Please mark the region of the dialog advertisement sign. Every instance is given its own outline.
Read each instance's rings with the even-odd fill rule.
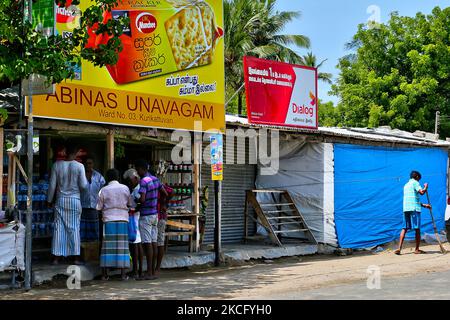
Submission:
[[[248,116],[249,122],[257,124],[268,124],[282,126],[289,126],[314,129],[318,128],[317,70],[314,68],[283,63],[251,57],[244,57],[244,69]]]
[[[124,49],[119,54],[118,64],[99,68],[86,61],[76,68],[76,79],[59,84],[54,95],[38,97],[33,100],[34,116],[41,117],[134,126],[153,127],[193,130],[195,121],[202,121],[202,130],[225,131],[224,82],[223,4],[221,0],[128,0],[120,2],[111,12],[102,14],[104,22],[124,16],[129,18],[130,23],[120,38]],[[79,15],[69,0],[66,8],[57,8],[56,27],[58,33],[70,38],[73,30],[78,24]],[[88,46],[94,48],[107,43],[111,36],[104,34],[97,35],[94,30],[87,30],[90,36]],[[92,3],[87,0],[81,0],[80,11],[85,9]]]
[[[223,180],[223,136],[220,134],[215,134],[210,137],[211,159],[211,165],[212,181],[219,181]]]

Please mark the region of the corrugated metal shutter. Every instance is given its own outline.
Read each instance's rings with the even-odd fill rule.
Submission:
[[[244,231],[244,216],[245,194],[246,190],[254,189],[255,185],[256,165],[244,164],[224,164],[224,180],[222,184],[222,243],[237,243],[243,241]],[[209,244],[214,243],[214,209],[215,205],[214,196],[214,184],[211,180],[211,169],[209,164],[202,164],[201,177],[202,186],[209,186],[209,200],[206,217],[206,223],[205,234],[203,244]],[[249,235],[254,235],[256,229],[254,223],[249,218]],[[247,160],[248,158],[249,148],[247,143],[246,150]],[[226,158],[226,148],[224,148],[224,162]],[[208,146],[207,142],[204,146]],[[237,154],[237,149],[234,153]]]

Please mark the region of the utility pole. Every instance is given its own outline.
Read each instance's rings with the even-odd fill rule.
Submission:
[[[435,134],[438,134],[440,123],[440,111],[436,111],[435,126]]]
[[[32,89],[31,78],[29,78],[28,84],[29,88],[28,97],[28,126],[27,147],[28,173],[27,196],[26,226],[25,231],[26,235],[25,240],[25,289],[30,291],[32,284],[32,265],[31,267],[32,259],[32,190],[33,176],[33,129],[32,98]],[[28,0],[28,20],[32,23],[32,0]]]
[[[214,240],[215,262],[215,266],[220,266],[221,244],[221,205],[222,181],[214,181],[215,204],[215,217]]]

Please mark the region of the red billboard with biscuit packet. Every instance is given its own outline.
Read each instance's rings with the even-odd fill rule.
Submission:
[[[249,123],[317,129],[318,127],[318,110],[317,69],[310,67],[289,64],[246,56],[244,59],[244,71],[247,105],[247,110]]]

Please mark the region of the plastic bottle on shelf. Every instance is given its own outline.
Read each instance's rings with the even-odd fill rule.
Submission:
[[[46,224],[44,223],[40,223],[39,226],[39,236],[46,236]]]
[[[47,197],[45,193],[44,192],[41,196],[41,202],[42,210],[45,211],[46,211],[47,207],[46,204],[46,199]]]
[[[23,211],[22,204],[22,196],[23,195],[19,194],[17,196],[17,205],[19,210]]]
[[[47,220],[50,224],[51,223],[54,221],[54,214],[53,209],[49,209],[47,212]]]
[[[36,201],[36,210],[41,211],[42,209],[41,200],[42,198],[40,193],[37,193],[35,197]]]
[[[48,224],[49,228],[49,235],[53,235],[54,225],[54,224],[55,223],[51,222]]]
[[[39,206],[38,199],[38,195],[34,194],[32,194],[32,210],[36,211],[40,208],[37,207]]]
[[[37,222],[39,223],[43,223],[45,219],[45,213],[44,215],[41,211],[37,211]]]

